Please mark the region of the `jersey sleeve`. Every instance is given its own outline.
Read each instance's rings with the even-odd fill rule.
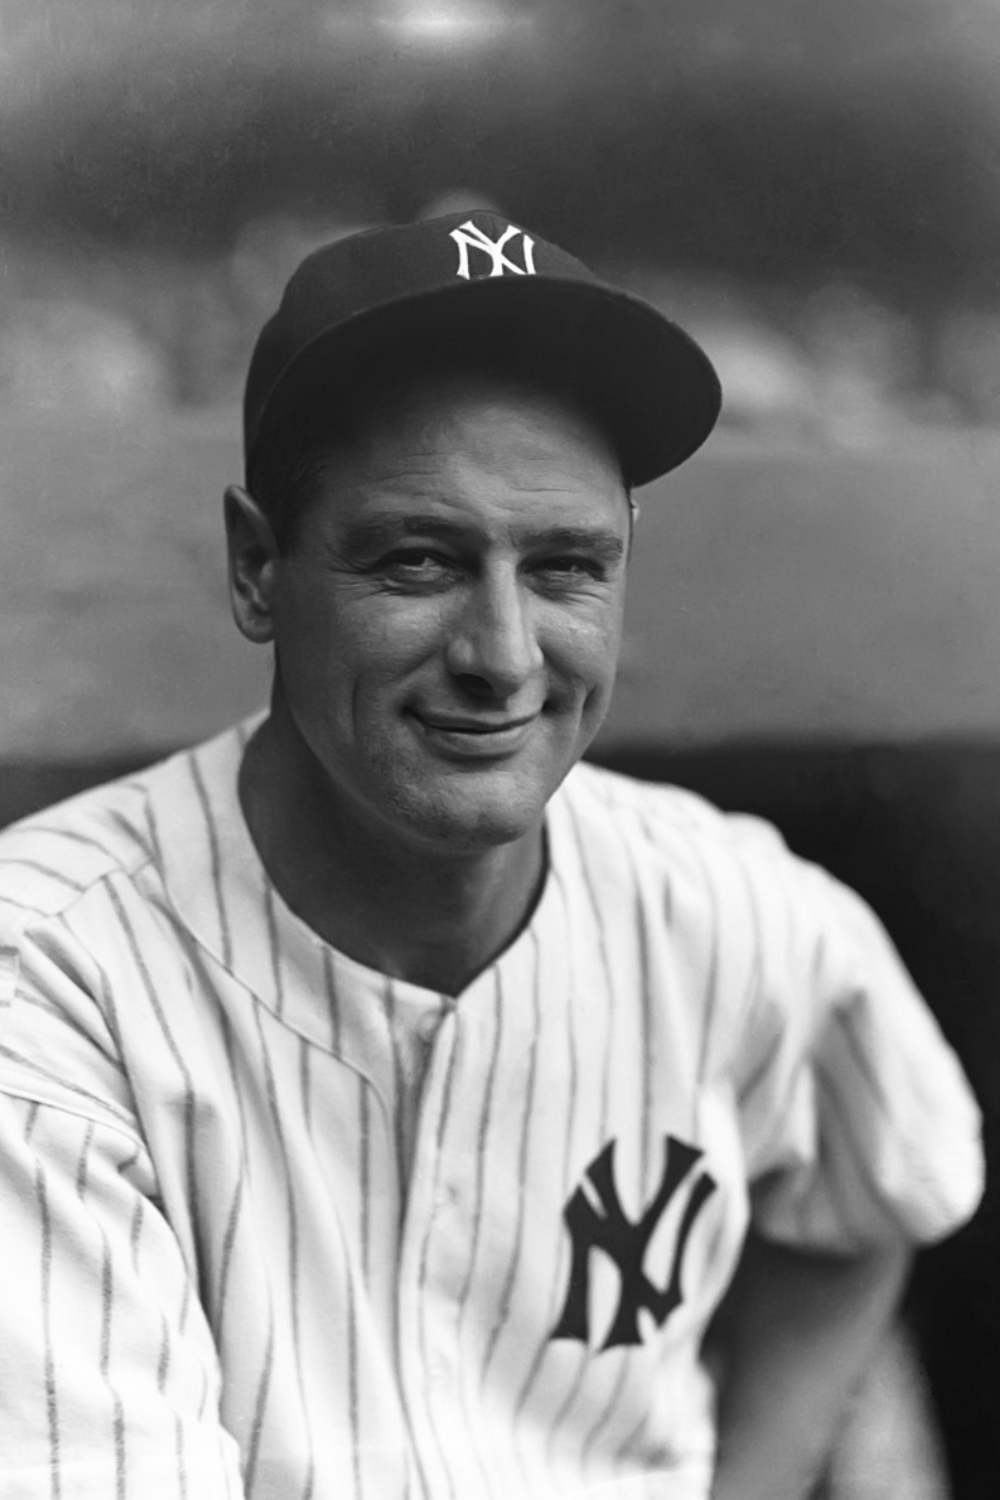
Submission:
[[[242,1493],[236,1444],[219,1422],[220,1375],[214,1344],[189,1268],[159,1202],[156,1179],[109,1029],[79,963],[49,922],[46,941],[36,941],[0,912],[0,1493],[12,1500],[132,1500],[238,1500]]]
[[[932,1241],[950,1233],[973,1214],[984,1188],[980,1112],[959,1064],[876,916],[858,896],[817,867],[791,856],[772,828],[740,819],[741,852],[755,913],[758,978],[737,1071],[739,1108],[755,1226],[761,1234],[784,1243],[834,1251],[853,1249],[900,1234],[914,1242]]]

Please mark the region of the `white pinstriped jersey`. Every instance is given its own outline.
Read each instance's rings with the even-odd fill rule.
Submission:
[[[286,908],[267,881],[239,811],[235,780],[245,729],[25,822],[0,839],[0,1493],[12,1500],[571,1500],[706,1500],[713,1452],[712,1387],[698,1359],[699,1335],[730,1278],[748,1220],[789,1243],[849,1247],[880,1237],[892,1219],[916,1239],[942,1235],[973,1210],[981,1186],[977,1113],[957,1065],[866,907],[820,872],[793,859],[765,824],[725,817],[693,796],[578,766],[548,807],[549,877],[528,927],[456,1001],[374,973],[327,946]]]

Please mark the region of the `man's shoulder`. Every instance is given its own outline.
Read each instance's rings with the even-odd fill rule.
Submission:
[[[698,794],[674,785],[646,782],[584,762],[566,779],[553,828],[564,870],[577,872],[596,901],[613,906],[629,903],[637,891],[655,908],[672,903],[689,912],[707,912],[731,924],[750,900],[759,914],[783,904],[799,907],[815,884],[812,866],[790,851],[776,827],[755,816],[722,810]]]
[[[143,837],[148,783],[156,768],[102,784],[24,818],[0,833],[0,901],[44,916],[58,914],[101,879],[117,871],[132,872],[149,858],[148,838]]]
[[[707,853],[715,849],[721,855],[758,849],[765,855],[788,851],[776,827],[753,815],[723,811],[698,793],[673,784],[646,781],[585,761],[574,768],[564,785],[563,798],[584,837],[625,839],[637,848],[666,849],[691,844]]]
[[[186,803],[213,796],[212,781],[222,763],[236,760],[235,748],[243,726],[235,726],[199,746],[177,752],[145,768],[91,788],[27,816],[0,832],[0,902],[20,913],[57,916],[97,884],[116,875],[133,877],[145,866],[160,859],[163,843],[176,837]]]

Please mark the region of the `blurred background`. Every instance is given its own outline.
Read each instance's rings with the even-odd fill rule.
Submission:
[[[718,435],[685,469],[643,492],[620,688],[597,753],[638,773],[681,780],[722,802],[773,816],[794,845],[849,878],[875,903],[962,1058],[986,1109],[991,1181],[985,1210],[967,1231],[920,1263],[908,1314],[930,1378],[956,1497],[993,1500],[1000,1491],[1000,1206],[994,1164],[1000,1161],[1000,250],[1000,7],[995,0],[280,0],[0,0],[0,820],[215,730],[265,701],[270,662],[238,638],[226,609],[221,522],[222,487],[241,474],[238,405],[250,348],[294,264],[316,243],[360,226],[491,204],[637,289],[699,335],[720,368],[727,399]],[[872,1482],[872,1500],[916,1500],[916,1495]]]
[[[219,543],[221,487],[239,473],[237,402],[252,340],[295,262],[317,241],[364,225],[490,202],[642,291],[699,333],[720,367],[728,398],[721,432],[704,456],[646,498],[622,685],[606,741],[653,731],[690,744],[730,736],[905,736],[1000,729],[1000,511],[1000,12],[994,0],[282,0],[3,0],[0,4],[0,608],[3,612],[1,755],[67,757],[191,740],[255,705],[267,690],[267,663],[228,626]]]

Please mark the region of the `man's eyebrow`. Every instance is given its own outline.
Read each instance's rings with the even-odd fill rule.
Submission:
[[[436,515],[407,514],[392,516],[376,517],[350,524],[345,531],[343,540],[350,547],[359,551],[376,550],[385,546],[389,546],[409,537],[439,537],[444,540],[456,540],[468,534],[467,528]]]
[[[343,541],[349,548],[359,551],[379,550],[411,537],[430,537],[453,542],[466,541],[476,528],[431,514],[408,514],[395,516],[377,517],[351,524],[345,532]],[[560,526],[539,529],[523,528],[517,534],[518,545],[527,550],[587,551],[609,561],[620,559],[625,553],[625,543],[617,533],[609,528]]]
[[[525,534],[525,542],[533,548],[539,548],[572,551],[586,551],[597,555],[606,560],[611,561],[621,558],[625,551],[625,542],[614,530],[597,527],[558,527]]]

